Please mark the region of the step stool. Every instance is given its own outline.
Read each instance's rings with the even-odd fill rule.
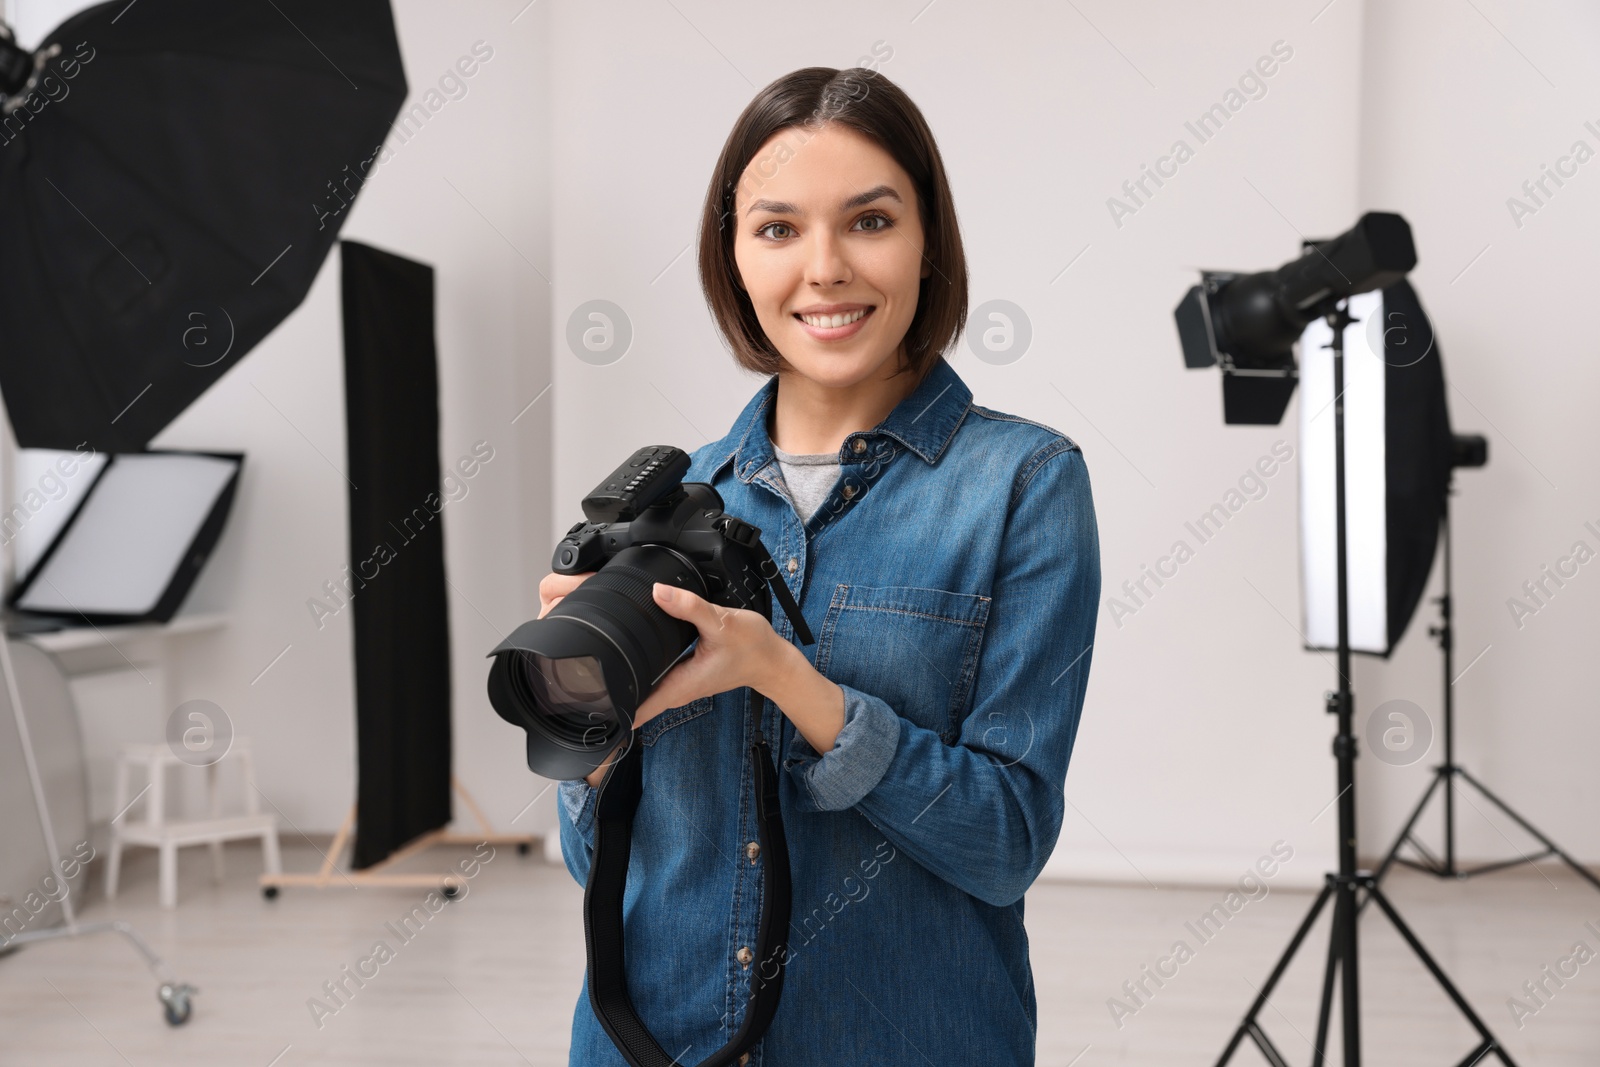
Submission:
[[[106,880],[106,899],[116,898],[122,849],[128,845],[152,847],[159,849],[159,897],[162,908],[176,907],[177,848],[204,843],[210,845],[214,882],[222,882],[224,841],[260,837],[266,873],[282,873],[275,815],[261,812],[248,740],[237,737],[222,758],[206,766],[209,818],[171,821],[166,816],[165,771],[172,766],[192,766],[178,758],[165,744],[126,744],[119,753],[115,778],[115,814],[112,820]],[[239,764],[244,784],[245,815],[222,816],[218,776],[219,765],[230,760]],[[138,796],[129,796],[131,774],[140,769],[148,783]],[[127,820],[127,809],[143,798],[144,821],[138,822]]]

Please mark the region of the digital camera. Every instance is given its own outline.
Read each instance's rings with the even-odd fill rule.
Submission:
[[[769,618],[773,593],[804,643],[813,640],[756,527],[724,512],[721,497],[710,484],[679,481],[691,463],[687,453],[669,445],[640,448],[581,502],[587,521],[574,524],[553,552],[552,570],[565,575],[596,572],[541,618],[525,622],[493,650],[487,692],[499,716],[526,731],[528,767],[537,774],[554,779],[580,779],[591,773],[632,730],[634,713],[664,675],[693,645],[699,635],[694,625],[669,615],[653,600],[652,583],[659,582],[688,590],[716,605],[753,610]]]

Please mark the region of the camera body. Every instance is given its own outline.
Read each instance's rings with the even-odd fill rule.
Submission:
[[[649,446],[638,451],[581,503],[587,520],[574,525],[552,553],[552,571],[570,576],[598,570],[632,547],[649,545],[676,553],[699,575],[698,583],[686,575],[678,584],[721,606],[748,609],[770,616],[769,580],[776,577],[775,565],[759,541],[760,530],[723,511],[721,495],[709,484],[679,481],[690,465],[686,452],[671,446]]]
[[[804,643],[813,639],[755,526],[725,512],[720,494],[710,484],[680,481],[690,464],[688,454],[673,446],[646,446],[633,454],[582,501],[586,521],[575,524],[553,551],[552,568],[557,574],[594,574],[541,618],[523,623],[494,650],[487,691],[497,715],[526,730],[529,769],[552,779],[585,778],[632,730],[634,713],[666,672],[693,646],[699,635],[695,626],[666,613],[655,601],[651,588],[656,581],[685,589],[720,607],[749,609],[769,618],[773,593]]]

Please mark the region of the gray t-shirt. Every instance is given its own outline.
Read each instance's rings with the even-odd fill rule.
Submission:
[[[837,453],[811,454],[791,454],[774,445],[773,449],[786,486],[794,500],[797,511],[802,521],[808,521],[817,508],[825,501],[839,479],[841,467]]]

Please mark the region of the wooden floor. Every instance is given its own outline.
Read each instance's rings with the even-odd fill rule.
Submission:
[[[502,848],[468,885],[467,894],[424,921],[404,944],[387,928],[424,899],[425,891],[389,889],[291,890],[269,903],[254,888],[259,853],[235,846],[224,885],[212,886],[203,849],[182,857],[177,912],[157,908],[153,855],[130,852],[115,906],[91,897],[84,918],[130,920],[199,992],[191,1024],[172,1030],[161,1019],[154,980],[121,939],[105,936],[31,946],[0,959],[0,1062],[4,1067],[358,1065],[565,1065],[568,1027],[584,964],[579,891],[564,869]],[[1202,944],[1186,925],[1223,898],[1222,890],[1039,884],[1026,898],[1040,1016],[1040,1065],[1211,1065],[1310,901],[1306,895],[1279,890],[1242,908],[1212,940]],[[1561,869],[1517,869],[1457,885],[1400,872],[1387,884],[1392,898],[1486,1022],[1523,1066],[1590,1067],[1600,1062],[1600,957],[1557,984],[1546,977],[1542,1007],[1521,988],[1570,955],[1579,941],[1599,953],[1600,894]],[[1363,918],[1365,1063],[1375,1066],[1457,1065],[1473,1045],[1472,1033],[1375,910]],[[1320,926],[1262,1018],[1292,1063],[1308,1063],[1326,934]],[[398,948],[338,1009],[316,1018],[306,1002],[325,995],[322,986],[369,955],[380,937]],[[1182,939],[1195,953],[1137,1004],[1122,990]],[[286,867],[311,870],[319,857],[308,847],[288,847]],[[470,849],[436,852],[428,861],[439,871]],[[1538,1012],[1515,1020],[1507,1002],[1514,995]],[[1254,1065],[1264,1062],[1248,1047],[1233,1062]],[[1114,996],[1127,1008],[1117,1020],[1107,1004]]]

